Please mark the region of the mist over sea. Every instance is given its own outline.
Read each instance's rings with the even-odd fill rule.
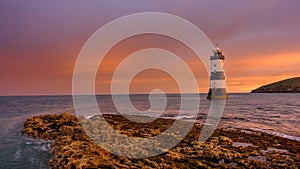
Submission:
[[[26,119],[36,115],[45,114],[50,114],[67,112],[75,113],[74,110],[72,96],[2,96],[0,99],[0,164],[0,168],[30,168],[34,169],[43,168],[48,168],[48,161],[52,156],[50,149],[50,145],[51,141],[46,141],[30,138],[26,136],[22,136],[19,131],[23,129],[23,124]],[[264,94],[257,93],[253,94],[230,94],[226,104],[222,119],[218,127],[226,127],[249,129],[265,132],[300,141],[300,93],[282,94]],[[159,116],[165,118],[183,119],[188,120],[191,118],[190,110],[185,110],[181,116],[176,116],[180,107],[180,95],[173,94],[167,96],[168,101],[165,110],[162,114],[160,110],[154,110],[145,115],[155,117]],[[97,96],[101,111],[108,114],[116,114],[117,110],[113,105],[110,95]],[[150,108],[149,99],[148,95],[131,95],[131,101],[135,108],[139,110],[144,111]],[[202,122],[205,118],[209,110],[210,102],[206,99],[206,95],[201,95],[200,107],[198,115],[198,122]],[[197,95],[192,94],[183,96],[183,99],[192,100]],[[142,115],[135,112],[126,112],[131,115]]]

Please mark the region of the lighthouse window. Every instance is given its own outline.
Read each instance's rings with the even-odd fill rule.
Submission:
[[[214,64],[214,67],[216,67],[216,64]]]

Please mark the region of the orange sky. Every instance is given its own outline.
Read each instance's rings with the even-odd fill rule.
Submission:
[[[210,39],[214,43],[218,42],[226,57],[225,64],[228,92],[249,92],[253,89],[262,85],[287,78],[299,76],[300,72],[300,54],[299,50],[300,42],[300,13],[298,9],[300,2],[295,0],[285,1],[275,0],[271,2],[263,2],[259,0],[247,1],[230,0],[225,2],[208,1],[191,1],[187,2],[178,0],[166,1],[155,0],[151,1],[143,1],[129,0],[125,2],[105,0],[97,2],[67,1],[62,2],[58,1],[38,2],[30,0],[26,1],[6,0],[0,2],[0,95],[25,95],[72,94],[72,75],[77,56],[85,42],[94,32],[107,23],[122,16],[138,12],[154,11],[170,13],[185,18],[200,28]],[[199,60],[184,45],[170,38],[152,35],[146,35],[129,38],[123,41],[110,50],[104,61],[100,66],[99,73],[97,77],[96,88],[97,93],[110,93],[110,80],[114,70],[121,60],[133,52],[146,48],[160,48],[174,52],[189,65],[198,81],[200,92],[204,93],[208,91],[209,81],[208,76]],[[160,88],[169,93],[175,93],[179,91],[174,79],[165,73],[157,70],[142,71],[133,81],[130,88],[131,93],[146,93],[155,88]]]
[[[225,62],[225,69],[227,73],[228,92],[248,92],[257,87],[274,81],[278,81],[290,77],[299,76],[300,53],[281,53],[266,55],[247,56],[237,59],[233,59],[229,56],[226,56],[226,51],[224,51],[226,59]],[[182,57],[191,68],[198,81],[200,92],[204,93],[208,89],[209,81],[208,76],[200,60],[185,46],[176,40],[158,35],[144,35],[142,36],[137,36],[129,38],[116,45],[105,57],[104,62],[100,65],[100,69],[98,75],[96,90],[99,93],[109,93],[110,87],[111,86],[110,81],[115,70],[121,60],[135,51],[147,48],[162,48],[173,52],[177,54],[177,56]],[[132,93],[143,93],[159,86],[165,91],[170,93],[174,92],[178,92],[177,86],[173,84],[175,80],[161,71],[156,71],[150,70],[141,72],[137,78],[132,81]]]

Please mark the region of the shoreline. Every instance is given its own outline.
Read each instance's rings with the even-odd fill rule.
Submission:
[[[45,115],[35,116],[25,121],[22,133],[32,137],[39,138],[45,140],[53,140],[51,147],[54,156],[49,162],[50,168],[104,168],[108,167],[127,168],[137,168],[141,167],[156,168],[216,168],[236,167],[249,168],[253,167],[260,168],[278,168],[287,167],[296,168],[300,166],[300,142],[265,133],[245,130],[241,129],[217,129],[209,139],[203,143],[197,141],[202,127],[198,124],[194,125],[192,129],[184,139],[176,146],[167,152],[153,157],[143,158],[140,159],[117,156],[103,149],[91,140],[82,129],[77,117],[68,113],[56,115]],[[131,122],[119,115],[104,115],[105,118],[112,127],[119,132],[128,136],[137,137],[152,137],[167,129],[174,121],[173,119],[158,119],[148,123],[140,124]],[[98,125],[96,116],[89,118],[95,121],[93,124]]]

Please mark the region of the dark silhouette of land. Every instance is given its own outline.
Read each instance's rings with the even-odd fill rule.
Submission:
[[[300,77],[294,77],[296,78],[292,78],[280,81],[266,85],[260,87],[251,91],[251,93],[300,93]]]

